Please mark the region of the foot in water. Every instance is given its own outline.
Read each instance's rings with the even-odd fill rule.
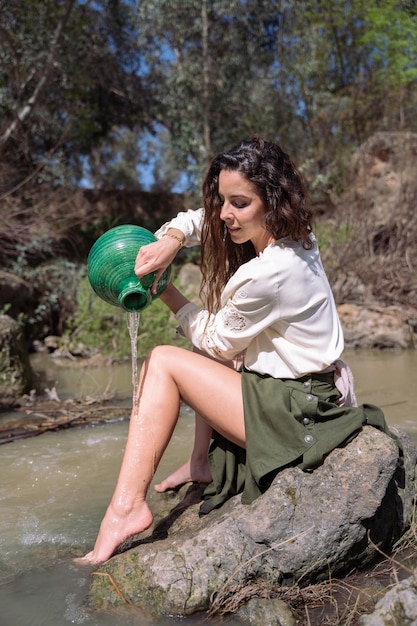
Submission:
[[[189,459],[184,465],[179,468],[158,484],[154,486],[155,490],[160,493],[170,490],[174,490],[189,482],[199,482],[207,484],[210,483],[212,479],[209,467],[206,462],[200,465],[192,463]]]
[[[110,505],[101,523],[99,533],[93,550],[81,558],[74,559],[79,563],[96,565],[102,563],[110,558],[119,546],[127,539],[146,530],[152,524],[153,518],[152,514],[146,502],[142,502],[128,513],[118,514]]]

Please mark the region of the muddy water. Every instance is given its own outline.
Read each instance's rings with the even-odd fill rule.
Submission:
[[[45,434],[39,437],[17,441],[0,447],[0,626],[65,626],[69,624],[85,624],[89,626],[124,626],[137,625],[164,626],[177,623],[176,619],[152,620],[126,609],[111,615],[90,613],[81,605],[87,589],[90,569],[74,564],[72,557],[86,552],[93,544],[99,523],[113,490],[127,434],[127,421],[118,421],[110,424]],[[345,354],[353,370],[359,402],[372,402],[383,407],[389,423],[404,428],[417,443],[417,351],[396,352],[360,351]],[[54,387],[61,398],[75,397],[80,398],[113,390],[126,406],[127,415],[131,404],[132,376],[130,363],[86,371],[64,367],[38,358],[35,366],[39,374],[39,385],[50,388]],[[183,406],[177,429],[156,476],[156,481],[183,462],[189,453],[193,431],[193,415]],[[177,621],[192,625],[205,623],[204,618],[198,617]],[[149,501],[159,496],[151,493]]]

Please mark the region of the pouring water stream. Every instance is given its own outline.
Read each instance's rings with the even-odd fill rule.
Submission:
[[[138,331],[140,320],[140,313],[136,311],[127,313],[127,325],[129,332],[131,344],[132,377],[132,406],[135,407],[137,403],[138,379],[137,350]]]

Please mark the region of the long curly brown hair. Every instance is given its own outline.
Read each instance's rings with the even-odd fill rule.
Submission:
[[[264,203],[266,228],[276,240],[286,238],[299,242],[307,249],[314,247],[310,237],[312,215],[305,186],[301,175],[289,157],[277,144],[256,137],[251,140],[245,141],[214,158],[207,173],[202,187],[203,195],[204,216],[201,238],[201,266],[203,277],[202,290],[208,311],[213,312],[219,309],[221,293],[228,280],[241,265],[257,255],[251,241],[241,244],[234,244],[220,216],[222,204],[219,195],[219,175],[222,170],[237,171],[253,184]]]

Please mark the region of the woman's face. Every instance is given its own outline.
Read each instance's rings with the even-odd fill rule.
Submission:
[[[251,240],[258,255],[264,248],[275,240],[267,230],[265,223],[265,208],[263,200],[258,194],[253,184],[237,171],[222,170],[219,175],[219,196],[222,204],[220,218],[225,223],[232,241],[237,244],[242,244]]]

